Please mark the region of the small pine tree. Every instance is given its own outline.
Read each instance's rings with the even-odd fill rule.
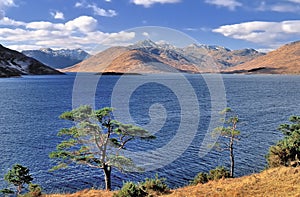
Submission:
[[[60,136],[64,136],[68,139],[57,145],[56,151],[50,152],[50,158],[55,159],[58,165],[52,169],[55,170],[66,167],[70,164],[73,163],[84,165],[94,168],[102,169],[104,173],[105,185],[106,190],[111,190],[111,173],[113,166],[121,171],[140,170],[131,159],[122,154],[122,150],[124,150],[129,142],[137,139],[148,140],[156,138],[147,131],[139,127],[129,124],[124,124],[113,119],[112,108],[106,107],[98,110],[94,110],[89,106],[85,105],[70,111],[64,112],[59,118],[74,122],[77,125],[69,128],[62,129],[58,134]]]
[[[238,116],[234,114],[231,108],[226,108],[220,113],[222,114],[229,115],[228,119],[221,120],[225,123],[224,127],[217,127],[214,131],[213,135],[219,135],[222,140],[221,140],[216,144],[216,148],[221,151],[229,151],[230,157],[230,176],[233,177],[234,175],[234,164],[235,166],[234,157],[234,146],[235,142],[239,141],[240,132],[237,128],[237,123],[238,125],[239,120]]]
[[[13,165],[12,169],[7,172],[7,174],[5,174],[4,179],[6,181],[10,184],[11,184],[15,185],[17,190],[17,194],[18,196],[21,192],[25,184],[30,184],[33,179],[31,175],[29,173],[29,169],[19,164],[14,164],[16,165]]]

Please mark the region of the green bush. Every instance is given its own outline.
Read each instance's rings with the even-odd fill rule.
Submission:
[[[29,186],[29,192],[23,195],[18,195],[21,197],[40,197],[42,194],[42,189],[40,185],[36,184],[34,184],[30,183]]]
[[[218,180],[224,178],[230,178],[230,172],[222,166],[219,166],[214,169],[210,170],[209,173],[206,173],[202,172],[198,173],[195,177],[190,183],[192,185],[196,185],[200,183],[203,184],[207,183],[210,180]]]
[[[220,166],[216,167],[216,168],[209,171],[208,178],[210,180],[218,180],[224,178],[229,178],[230,176],[230,172],[222,166]]]
[[[200,174],[199,172],[191,182],[192,185],[196,185],[200,183],[203,184],[208,182],[208,174],[206,173],[200,172]]]
[[[141,185],[146,189],[147,193],[151,194],[155,193],[154,194],[158,195],[168,193],[170,190],[166,183],[165,182],[166,179],[164,178],[159,178],[157,174],[156,175],[154,179],[146,178],[145,180]]]
[[[136,184],[132,182],[126,182],[118,193],[113,195],[115,197],[145,197],[149,194],[145,191],[145,189],[141,187],[142,186]]]
[[[114,197],[144,197],[149,196],[147,197],[153,196],[157,196],[163,194],[169,193],[170,189],[169,188],[166,184],[164,178],[159,178],[157,174],[156,175],[154,179],[146,178],[145,181],[140,183],[136,184],[132,182],[126,182],[121,189],[117,194],[114,194]]]

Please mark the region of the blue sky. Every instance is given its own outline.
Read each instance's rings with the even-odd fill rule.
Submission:
[[[81,48],[91,52],[97,46],[109,47],[115,45],[133,43],[140,39],[151,39],[168,42],[186,40],[200,44],[219,45],[232,49],[251,48],[266,51],[274,49],[288,42],[300,40],[300,0],[210,0],[0,0],[0,44],[18,50],[43,48],[48,47],[56,49],[63,48]],[[160,33],[160,38],[152,36],[158,28],[168,28]],[[170,35],[177,31],[182,32],[179,37]]]

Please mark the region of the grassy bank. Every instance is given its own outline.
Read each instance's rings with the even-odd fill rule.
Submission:
[[[266,170],[260,173],[250,175],[238,178],[230,179],[225,179],[217,181],[211,181],[205,184],[200,184],[196,186],[189,186],[173,190],[172,190],[170,194],[163,196],[170,197],[190,197],[213,196],[242,196],[240,197],[249,196],[267,196],[296,197],[300,197],[300,167],[295,168],[285,167],[278,168],[274,168]],[[93,190],[85,190],[72,194],[63,194],[44,195],[44,197],[112,197],[114,192],[110,192]]]

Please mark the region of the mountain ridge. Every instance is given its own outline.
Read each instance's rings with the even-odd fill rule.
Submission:
[[[38,50],[24,50],[21,52],[27,56],[32,57],[36,59],[44,64],[54,68],[60,69],[71,66],[77,64],[87,58],[91,55],[79,48],[77,49],[64,49],[54,50],[50,48],[42,48]]]
[[[55,74],[64,74],[52,68],[45,65],[33,58],[27,56],[19,52],[7,48],[0,44],[0,77],[18,77],[22,75],[34,75]]]
[[[80,63],[61,70],[65,72],[129,72],[152,73],[177,72],[199,73],[208,72],[217,72],[221,69],[246,62],[264,54],[253,49],[235,50],[231,50],[220,46],[198,45],[194,44],[186,47],[180,48],[167,43],[156,43],[150,40],[144,40],[128,46],[118,47],[111,47],[85,60]]]

